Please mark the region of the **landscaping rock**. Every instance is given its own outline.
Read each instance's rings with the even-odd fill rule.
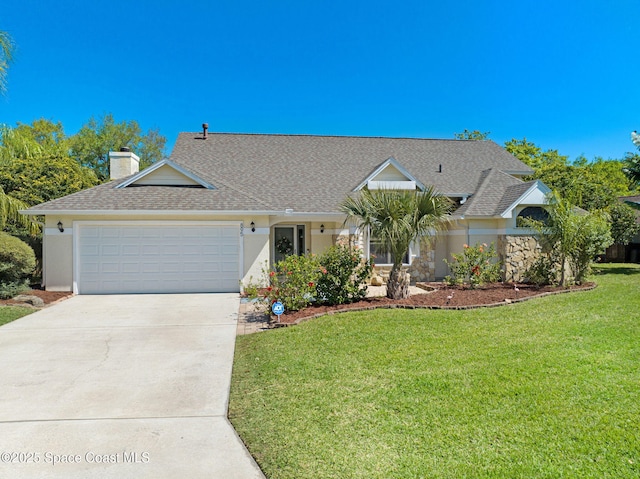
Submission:
[[[40,298],[36,296],[30,295],[19,295],[12,298],[12,301],[15,302],[29,304],[35,307],[41,308],[45,305],[44,301]]]

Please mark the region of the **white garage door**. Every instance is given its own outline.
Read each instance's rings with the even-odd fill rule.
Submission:
[[[99,224],[77,225],[77,257],[77,290],[79,294],[156,293],[239,292],[240,246],[240,225],[169,224],[145,225]]]

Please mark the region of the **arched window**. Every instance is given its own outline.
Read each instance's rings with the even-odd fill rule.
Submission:
[[[523,209],[518,215],[516,219],[516,227],[524,227],[524,219],[529,219],[542,222],[546,224],[548,217],[548,213],[543,207],[537,206],[531,206]]]

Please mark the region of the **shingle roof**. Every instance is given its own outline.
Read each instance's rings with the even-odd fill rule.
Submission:
[[[511,206],[534,185],[537,181],[524,182],[501,171],[492,168],[482,172],[478,185],[477,190],[455,213],[456,216],[497,216],[503,213]]]
[[[30,212],[58,210],[141,210],[280,211],[290,207],[296,212],[337,212],[339,203],[382,163],[392,157],[423,184],[434,186],[437,191],[448,196],[470,195],[478,191],[483,170],[492,169],[523,176],[533,171],[493,141],[438,140],[399,138],[210,133],[205,141],[200,133],[180,133],[170,158],[175,163],[215,186],[216,190],[151,186],[113,189],[125,179],[102,185],[33,207]],[[523,183],[507,174],[502,174],[518,183]]]

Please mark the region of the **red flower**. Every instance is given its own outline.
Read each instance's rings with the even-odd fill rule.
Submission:
[[[271,277],[275,276],[275,272],[273,271],[272,270],[269,274],[270,278]]]
[[[325,269],[323,269],[322,272],[322,274],[327,274],[327,270]]]
[[[309,282],[308,285],[309,287],[313,287],[314,283],[313,282]]]
[[[290,271],[287,272],[288,275],[292,275],[293,273]]]
[[[472,273],[478,276],[480,275],[480,267],[477,265],[473,267],[471,271],[472,271]]]
[[[273,288],[272,287],[268,287],[267,290],[267,291],[271,292],[269,291],[272,291]]]

